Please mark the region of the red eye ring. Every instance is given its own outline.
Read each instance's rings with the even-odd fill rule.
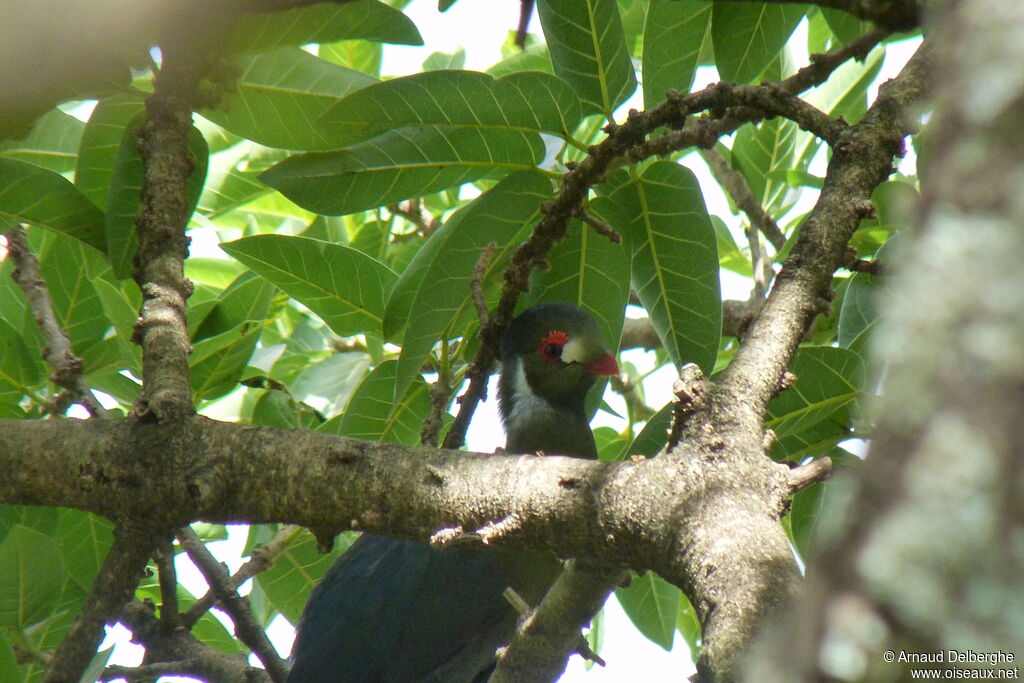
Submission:
[[[546,336],[541,339],[536,352],[538,356],[550,362],[560,361],[564,345],[569,341],[568,335],[561,331],[550,331]]]

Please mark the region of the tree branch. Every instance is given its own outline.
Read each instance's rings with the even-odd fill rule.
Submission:
[[[66,331],[60,326],[53,309],[51,297],[38,268],[38,261],[29,248],[24,227],[16,225],[6,233],[9,254],[15,266],[11,277],[22,289],[44,341],[44,359],[53,371],[50,380],[67,391],[66,403],[80,402],[92,416],[105,417],[107,412],[95,397],[83,377],[83,361],[73,351]],[[63,413],[67,406],[61,406],[59,401],[54,412]]]
[[[62,683],[79,680],[103,638],[105,625],[117,621],[125,604],[131,600],[135,589],[142,576],[149,558],[157,544],[142,534],[127,531],[120,526],[115,534],[114,542],[105,559],[85,601],[81,612],[65,638],[56,651],[43,679],[43,683]],[[111,423],[115,420],[104,420],[103,423]],[[29,423],[31,427],[41,423]]]
[[[221,24],[213,19],[217,12],[207,12],[196,33],[184,36],[172,31],[162,43],[163,65],[155,81],[154,93],[145,102],[148,118],[140,137],[140,149],[145,167],[141,208],[136,220],[139,243],[133,275],[144,297],[135,332],[135,341],[143,347],[142,372],[143,388],[134,407],[135,415],[146,419],[173,420],[193,414],[188,357],[191,351],[186,315],[186,302],[194,287],[184,276],[184,261],[189,247],[185,232],[191,213],[186,186],[195,164],[189,152],[188,141],[199,82],[207,68],[212,41],[210,28]]]
[[[825,55],[813,55],[811,64],[779,83],[756,86],[738,86],[720,83],[685,96],[670,93],[666,102],[644,113],[631,111],[625,124],[607,126],[608,138],[589,148],[587,157],[563,175],[561,189],[554,199],[542,206],[543,216],[528,239],[514,252],[505,271],[501,298],[489,320],[480,330],[481,346],[466,374],[470,384],[460,399],[460,410],[444,441],[444,448],[457,448],[463,446],[466,431],[477,405],[486,395],[487,384],[497,358],[500,339],[512,318],[519,295],[528,288],[530,272],[543,262],[549,250],[565,237],[568,221],[577,215],[591,187],[603,181],[613,163],[623,160],[634,162],[656,155],[663,155],[694,145],[710,147],[719,136],[731,132],[746,122],[777,115],[788,117],[830,143],[847,127],[799,99],[794,94],[823,83],[833,71],[850,58],[863,58],[887,33],[874,31]],[[682,127],[691,114],[706,110],[722,113],[720,118],[704,119],[645,143],[647,135],[664,126]]]
[[[274,683],[284,683],[288,673],[283,660],[278,655],[276,650],[269,640],[263,628],[257,623],[247,599],[238,594],[226,567],[216,559],[196,533],[189,527],[184,527],[177,532],[178,540],[215,594],[218,601],[232,618],[237,636],[261,661]]]
[[[807,327],[818,310],[817,302],[828,292],[832,275],[844,262],[847,243],[865,215],[874,210],[869,200],[872,190],[893,172],[893,159],[903,153],[902,138],[916,128],[908,113],[926,94],[926,48],[922,47],[897,78],[884,85],[877,99],[859,123],[848,130],[835,145],[820,197],[801,229],[800,237],[778,276],[764,309],[753,321],[748,330],[745,342],[723,374],[721,385],[736,388],[730,402],[759,417],[775,393],[778,382]]]
[[[765,0],[769,3],[782,4],[810,4],[845,11],[860,19],[873,22],[882,28],[892,31],[911,31],[922,24],[923,0]],[[715,0],[719,2],[738,2],[746,0]]]
[[[566,665],[566,652],[573,652],[580,647],[581,631],[604,604],[611,590],[620,583],[625,575],[622,568],[592,565],[572,559],[568,564],[540,604],[531,614],[521,621],[510,645],[499,652],[497,667],[488,682],[493,683],[515,683],[521,681],[556,681],[564,672]]]

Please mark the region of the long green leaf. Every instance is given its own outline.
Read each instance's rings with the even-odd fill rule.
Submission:
[[[0,158],[0,218],[13,222],[31,223],[64,234],[100,251],[105,251],[105,242],[103,228],[103,213],[82,194],[74,185],[59,174],[28,163],[6,158]]]
[[[414,23],[400,11],[376,0],[357,0],[342,4],[320,4],[275,12],[243,13],[236,22],[227,40],[225,51],[229,53],[241,53],[265,51],[284,46],[297,47],[311,43],[322,43],[356,39],[407,45],[423,45],[423,40]]]
[[[615,108],[629,97],[636,88],[636,79],[625,37],[622,20],[615,0],[539,0],[537,8],[556,74],[572,86],[582,101],[587,113],[598,113],[610,117]]]
[[[332,129],[330,143],[336,148],[372,138],[390,129],[402,126],[439,126],[476,129],[486,136],[495,127],[526,132],[547,132],[567,137],[583,115],[579,98],[565,82],[555,76],[538,72],[523,72],[496,79],[487,74],[473,71],[442,70],[426,72],[387,81],[361,89],[345,97],[325,113],[321,122]]]
[[[849,426],[851,407],[860,394],[866,375],[865,364],[858,354],[847,349],[835,347],[807,347],[799,350],[790,367],[797,377],[796,382],[771,402],[767,424],[780,439],[808,430],[823,420],[830,419]]]
[[[672,0],[651,0],[645,23],[642,60],[644,103],[649,108],[665,100],[666,91],[672,89],[684,94],[690,90],[701,52],[710,35],[712,4],[704,0],[683,3]]]
[[[770,3],[747,2],[714,3],[712,25],[712,35],[717,69],[724,80],[747,83],[759,78],[784,47],[789,37],[806,13],[806,7],[798,5],[782,5]]]
[[[429,409],[429,387],[422,378],[415,378],[400,401],[394,402],[394,388],[398,367],[397,361],[388,360],[378,366],[366,376],[352,395],[343,413],[320,426],[320,431],[367,440],[376,440],[413,445],[418,443],[422,422]]]
[[[55,108],[38,119],[29,133],[16,142],[9,142],[0,146],[0,154],[6,157],[17,159],[63,174],[73,170],[76,162],[76,157],[85,124],[78,119]]]
[[[237,135],[271,147],[299,150],[312,150],[328,148],[329,130],[317,122],[320,116],[341,97],[348,93],[376,82],[374,78],[366,74],[339,66],[318,58],[298,48],[282,48],[245,57],[239,60],[243,72],[237,82],[237,93],[228,101],[229,111],[203,110],[204,116]]]
[[[634,577],[628,587],[615,589],[616,598],[637,629],[649,639],[666,650],[671,650],[675,634],[680,590],[652,572],[648,572],[642,576]]]
[[[674,363],[695,362],[707,375],[713,370],[721,332],[721,302],[718,275],[717,238],[707,213],[697,180],[687,168],[667,161],[659,161],[648,167],[639,178],[613,186],[607,200],[602,199],[593,203],[594,208],[623,233],[632,249],[632,283]]]
[[[144,112],[144,102],[142,96],[118,94],[99,101],[84,129],[81,140],[75,172],[75,184],[86,197],[101,209],[105,209],[115,164],[123,140],[125,127]]]
[[[277,235],[257,235],[221,245],[224,250],[293,298],[307,306],[330,326],[337,335],[346,336],[369,331],[380,334],[385,301],[398,276],[383,264],[353,248],[304,237]]]
[[[552,191],[551,182],[539,172],[525,172],[509,176],[452,216],[418,253],[396,286],[387,307],[385,328],[392,332],[405,327],[394,394],[399,399],[420,371],[430,351],[446,329],[459,327],[459,322],[467,323],[473,314],[470,285],[474,270],[482,252],[489,242],[495,242],[500,250],[490,265],[485,284],[493,282],[494,275],[504,265],[514,244],[514,240],[538,215],[541,203],[549,199]]]
[[[539,136],[517,130],[496,128],[485,134],[476,128],[446,129],[431,126],[392,130],[371,140],[338,151],[295,155],[268,170],[260,178],[301,206],[317,213],[332,215],[346,214],[453,187],[485,176],[493,172],[534,168],[544,157],[544,146]]]
[[[52,538],[35,530],[16,524],[10,529],[0,546],[0,627],[23,629],[41,621],[51,614],[59,601],[64,580],[64,572],[57,546]]]

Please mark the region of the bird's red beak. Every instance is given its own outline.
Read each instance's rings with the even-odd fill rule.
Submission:
[[[585,365],[584,369],[588,372],[599,375],[614,375],[619,373],[619,367],[613,354],[607,354],[599,359],[591,362]]]

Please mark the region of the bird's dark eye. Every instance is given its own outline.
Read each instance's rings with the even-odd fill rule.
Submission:
[[[536,353],[543,359],[553,362],[561,359],[563,348],[568,341],[568,337],[564,332],[558,331],[551,331],[541,340]]]

